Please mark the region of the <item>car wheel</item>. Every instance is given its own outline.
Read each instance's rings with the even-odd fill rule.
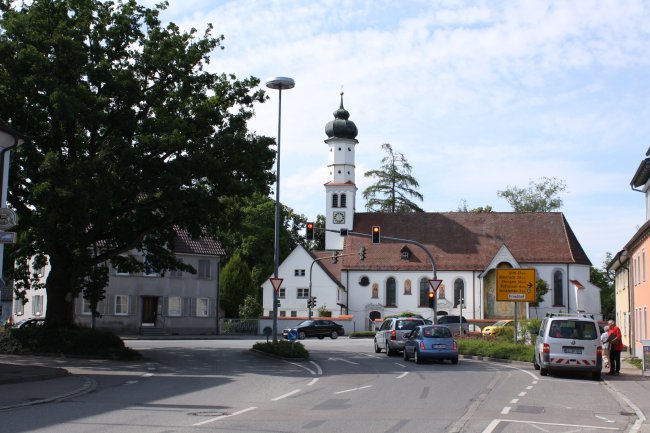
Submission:
[[[421,358],[418,354],[418,350],[416,349],[414,352],[414,362],[417,364],[422,364],[423,360]]]
[[[537,359],[535,355],[533,361],[535,371],[536,370],[540,370],[540,366],[537,362]]]
[[[599,371],[593,371],[592,374],[592,379],[597,380],[597,381],[601,379],[601,372]]]
[[[392,356],[394,352],[393,349],[390,348],[388,341],[386,341],[386,352],[387,356]]]
[[[459,360],[457,356],[456,358],[452,358],[451,361],[451,363],[455,365],[458,364]]]
[[[333,339],[337,339],[338,337],[338,332],[336,331],[332,331],[330,335],[330,338]]]
[[[540,366],[540,375],[542,376],[546,376],[548,375],[548,371],[547,369]]]
[[[381,349],[378,345],[376,340],[374,343],[375,354],[376,353],[381,353]]]
[[[410,357],[408,356],[406,348],[404,348],[403,353],[403,358],[405,361],[409,361],[410,359]]]
[[[306,333],[304,331],[300,331],[302,332],[299,332],[298,337],[300,340],[304,340],[306,337]]]

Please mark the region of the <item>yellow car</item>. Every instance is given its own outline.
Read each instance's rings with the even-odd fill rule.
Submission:
[[[513,327],[514,325],[514,321],[512,320],[502,320],[497,322],[492,325],[483,328],[482,333],[484,335],[495,335],[501,329],[505,327]]]

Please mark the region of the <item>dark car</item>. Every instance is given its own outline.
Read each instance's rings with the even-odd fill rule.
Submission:
[[[25,319],[20,321],[16,323],[15,328],[19,328],[36,327],[44,325],[45,321],[45,318],[33,318],[29,319]]]
[[[317,337],[321,339],[328,337],[335,339],[339,336],[343,336],[345,332],[343,326],[331,320],[318,319],[316,320],[308,320],[304,321],[292,328],[287,328],[283,330],[283,334],[284,338],[288,338],[288,335],[291,330],[296,330],[297,336],[300,340],[311,337]]]
[[[451,331],[448,327],[440,325],[427,325],[416,327],[411,333],[405,342],[403,350],[404,360],[409,361],[412,357],[415,362],[419,364],[428,359],[444,360],[448,359],[454,364],[458,364],[458,347],[456,342],[453,338]]]

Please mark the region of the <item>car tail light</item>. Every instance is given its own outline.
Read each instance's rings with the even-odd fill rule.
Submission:
[[[548,343],[544,343],[544,347],[542,349],[542,353],[551,353],[551,346],[548,345]]]
[[[458,346],[456,341],[454,341],[453,344],[452,349],[454,350],[458,350]]]
[[[426,348],[424,342],[420,342],[420,348],[421,350],[425,350]]]
[[[396,340],[396,332],[395,330],[391,330],[390,333],[390,339],[392,340]]]
[[[598,357],[602,357],[602,355],[603,351],[602,346],[598,346],[597,351],[597,355]]]

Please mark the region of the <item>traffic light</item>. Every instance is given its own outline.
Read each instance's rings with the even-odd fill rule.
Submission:
[[[317,297],[315,296],[313,296],[312,299],[312,308],[316,307],[316,301]]]
[[[331,256],[331,263],[334,264],[338,263],[338,256],[335,252],[334,255]]]
[[[278,299],[276,301],[276,307],[281,307],[281,301],[282,300]]]
[[[314,223],[312,222],[307,222],[306,227],[306,239],[309,240],[314,240]]]
[[[432,310],[435,306],[435,292],[431,291],[429,291],[428,294],[428,298],[429,308],[432,308]]]
[[[313,297],[310,296],[308,299],[307,305],[310,309],[314,307],[313,301]]]
[[[375,244],[379,244],[380,242],[380,226],[372,226],[372,243]]]
[[[359,255],[360,261],[364,261],[366,258],[366,248],[367,247],[363,246],[360,248]]]

